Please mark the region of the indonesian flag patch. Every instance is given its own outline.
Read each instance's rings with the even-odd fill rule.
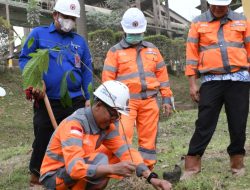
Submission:
[[[80,128],[75,126],[71,126],[70,134],[71,132],[71,134],[75,134],[79,136],[82,136],[83,134],[83,130]]]

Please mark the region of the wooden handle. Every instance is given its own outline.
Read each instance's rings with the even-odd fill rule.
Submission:
[[[47,94],[45,94],[44,99],[45,104],[50,118],[52,124],[54,128],[55,129],[56,129],[58,125],[53,113],[49,100],[47,96]]]

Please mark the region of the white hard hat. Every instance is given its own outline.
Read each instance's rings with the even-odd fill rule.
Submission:
[[[127,115],[129,114],[128,108],[129,98],[130,98],[129,91],[128,87],[124,84],[118,81],[110,80],[111,81],[107,81],[102,84],[95,90],[93,94],[102,101],[108,105],[113,108],[116,108],[119,113]]]
[[[6,95],[6,91],[1,87],[0,88],[0,97],[4,97]]]
[[[208,3],[212,5],[225,6],[229,5],[232,1],[233,0],[207,0]]]
[[[146,31],[147,21],[142,11],[137,8],[129,8],[124,14],[121,23],[122,27],[125,33],[131,34],[142,33]]]
[[[76,17],[80,18],[80,5],[78,0],[57,0],[57,1],[55,5],[54,10],[61,13],[65,15]]]

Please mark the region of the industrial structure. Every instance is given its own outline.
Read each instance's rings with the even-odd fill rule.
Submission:
[[[167,31],[170,32],[167,34],[173,34],[179,36],[184,34],[187,27],[189,26],[190,22],[186,19],[180,15],[170,9],[166,6],[161,4],[159,0],[150,1],[148,0],[135,0],[129,2],[128,6],[133,7],[137,7],[141,9],[144,13],[147,19],[149,24],[149,28],[154,29],[156,33],[163,33]],[[10,25],[15,26],[28,27],[30,26],[26,18],[26,11],[28,0],[0,0],[0,16],[10,21]],[[52,10],[56,0],[37,0],[41,8],[40,24],[43,25],[47,24],[51,22],[51,16]],[[112,10],[106,8],[104,1],[92,0],[85,0],[85,8],[86,12],[92,11],[96,11],[101,12],[105,14],[109,14]]]

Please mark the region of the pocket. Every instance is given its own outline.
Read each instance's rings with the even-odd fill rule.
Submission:
[[[147,60],[157,62],[158,58],[157,55],[153,54],[146,54],[145,56]]]
[[[210,27],[199,27],[198,29],[198,33],[205,33],[203,34],[207,33],[211,33],[212,32],[212,28]]]
[[[124,56],[119,56],[118,59],[118,63],[121,64],[127,63],[131,61],[132,59],[132,58],[126,55]]]
[[[211,27],[200,27],[199,29],[198,27],[199,39],[199,43],[201,44],[208,45],[216,43],[217,34],[215,34],[215,31],[214,33]]]
[[[242,26],[231,26],[230,29],[231,33],[230,31],[230,36],[232,41],[242,41],[244,36],[243,37],[245,30],[246,32],[246,27]]]
[[[158,61],[158,56],[155,54],[145,54],[145,62],[144,67],[146,71],[148,71],[155,72],[156,68],[156,65]]]

